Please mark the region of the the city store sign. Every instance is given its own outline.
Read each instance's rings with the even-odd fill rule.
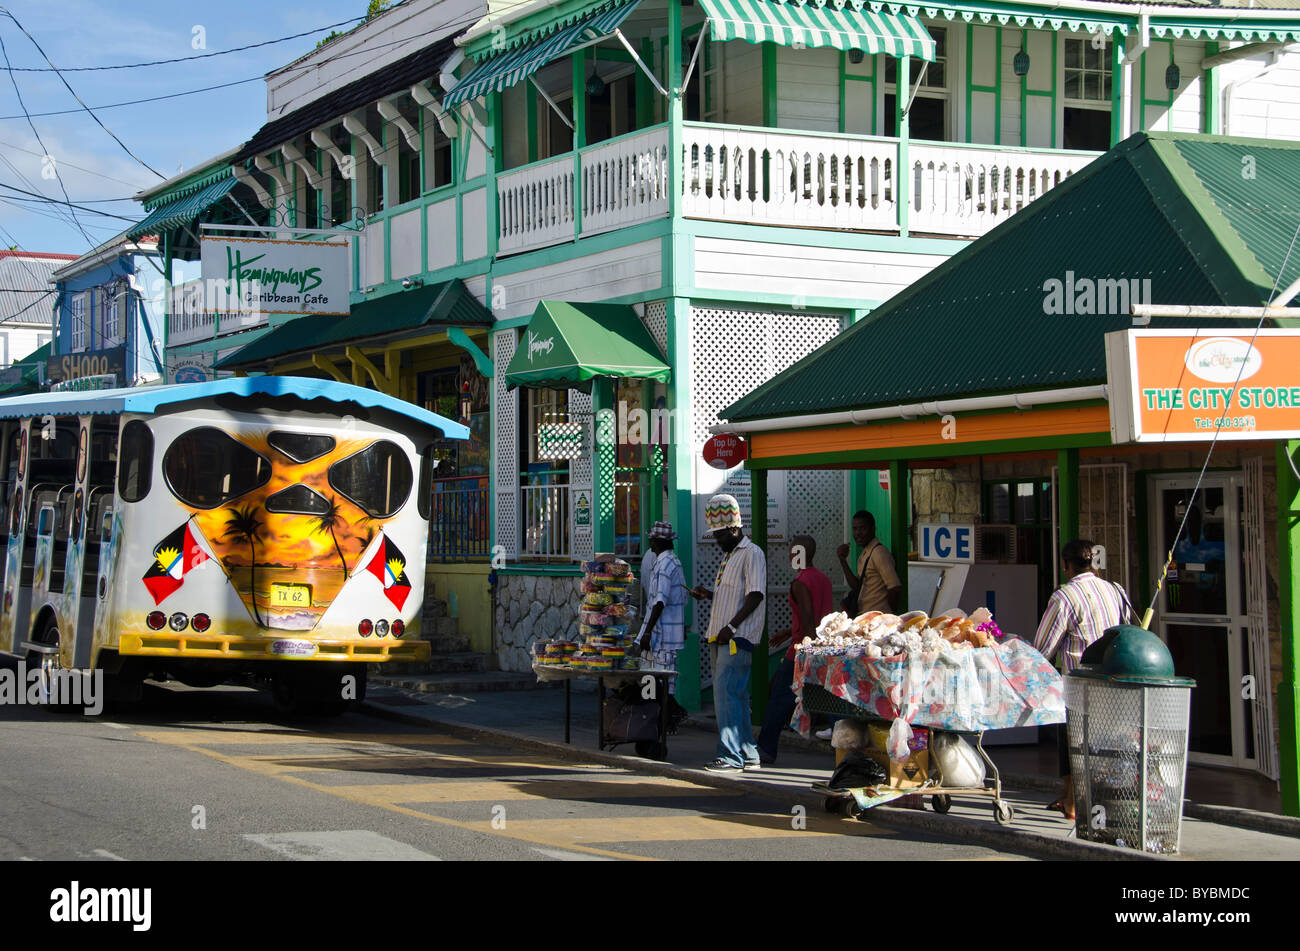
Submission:
[[[51,356],[47,362],[47,378],[56,383],[88,377],[96,377],[114,375],[119,380],[125,380],[125,347],[115,347],[101,350]]]
[[[208,312],[246,316],[278,314],[348,315],[351,252],[347,241],[299,241],[212,237],[204,236],[201,241],[201,262],[205,291],[204,309]]]
[[[1266,329],[1254,334],[1249,330],[1204,328],[1197,330],[1126,330],[1105,335],[1112,438],[1114,443],[1188,441],[1230,440],[1300,439],[1300,344],[1300,330]]]

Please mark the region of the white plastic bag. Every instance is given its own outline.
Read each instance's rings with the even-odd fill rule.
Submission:
[[[930,752],[932,758],[939,768],[942,784],[946,787],[982,787],[986,773],[986,767],[976,748],[965,738],[957,734],[935,730],[931,735]]]
[[[908,722],[900,717],[893,720],[889,732],[887,748],[890,758],[896,762],[904,762],[911,754],[909,744],[913,732]]]

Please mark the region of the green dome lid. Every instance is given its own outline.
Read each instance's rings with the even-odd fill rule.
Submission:
[[[1172,656],[1163,642],[1155,635],[1141,628],[1130,625],[1122,625],[1107,630],[1106,634],[1114,636],[1102,659],[1100,673],[1114,678],[1163,681],[1175,679],[1175,672]]]

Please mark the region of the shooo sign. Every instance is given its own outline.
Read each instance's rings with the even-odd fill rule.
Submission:
[[[202,274],[208,293],[205,300],[205,310],[221,314],[250,315],[285,314],[344,315],[349,314],[350,250],[347,241],[300,241],[205,237],[201,241]]]

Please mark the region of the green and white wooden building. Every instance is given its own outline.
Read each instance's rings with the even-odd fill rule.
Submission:
[[[331,371],[300,348],[238,366],[245,372],[338,373],[413,399],[456,399],[465,385],[482,386],[483,444],[474,454],[491,519],[469,560],[432,551],[430,570],[442,592],[459,587],[463,628],[506,669],[523,669],[529,640],[573,629],[577,563],[597,550],[639,557],[641,531],[657,516],[673,521],[688,577],[711,582],[719,554],[702,536],[701,504],[728,476],[705,465],[699,454],[718,411],[823,344],[1137,130],[1300,139],[1300,11],[1086,2],[799,3],[770,0],[537,0],[528,4],[408,0],[268,78],[268,122],[233,158],[235,176],[282,225],[317,229],[356,221],[352,312],[420,295],[425,335],[351,340],[333,350]],[[663,372],[549,379],[560,387],[512,386],[511,364],[534,319],[561,313],[543,301],[567,304],[563,318],[584,345],[583,322],[601,323],[590,304],[620,307],[647,332]],[[790,473],[773,492],[776,531],[813,533],[827,569],[853,503],[887,507],[875,477],[816,470]],[[491,314],[491,322],[433,318],[435,296],[454,284]],[[783,542],[772,535],[769,624],[785,623]],[[681,695],[694,704],[708,677],[688,650]],[[634,411],[659,409],[661,446],[638,432]],[[593,436],[601,410],[614,411],[615,447]],[[352,67],[370,52],[385,58],[364,74]],[[431,375],[455,369],[450,394]],[[495,592],[483,593],[495,551]]]

